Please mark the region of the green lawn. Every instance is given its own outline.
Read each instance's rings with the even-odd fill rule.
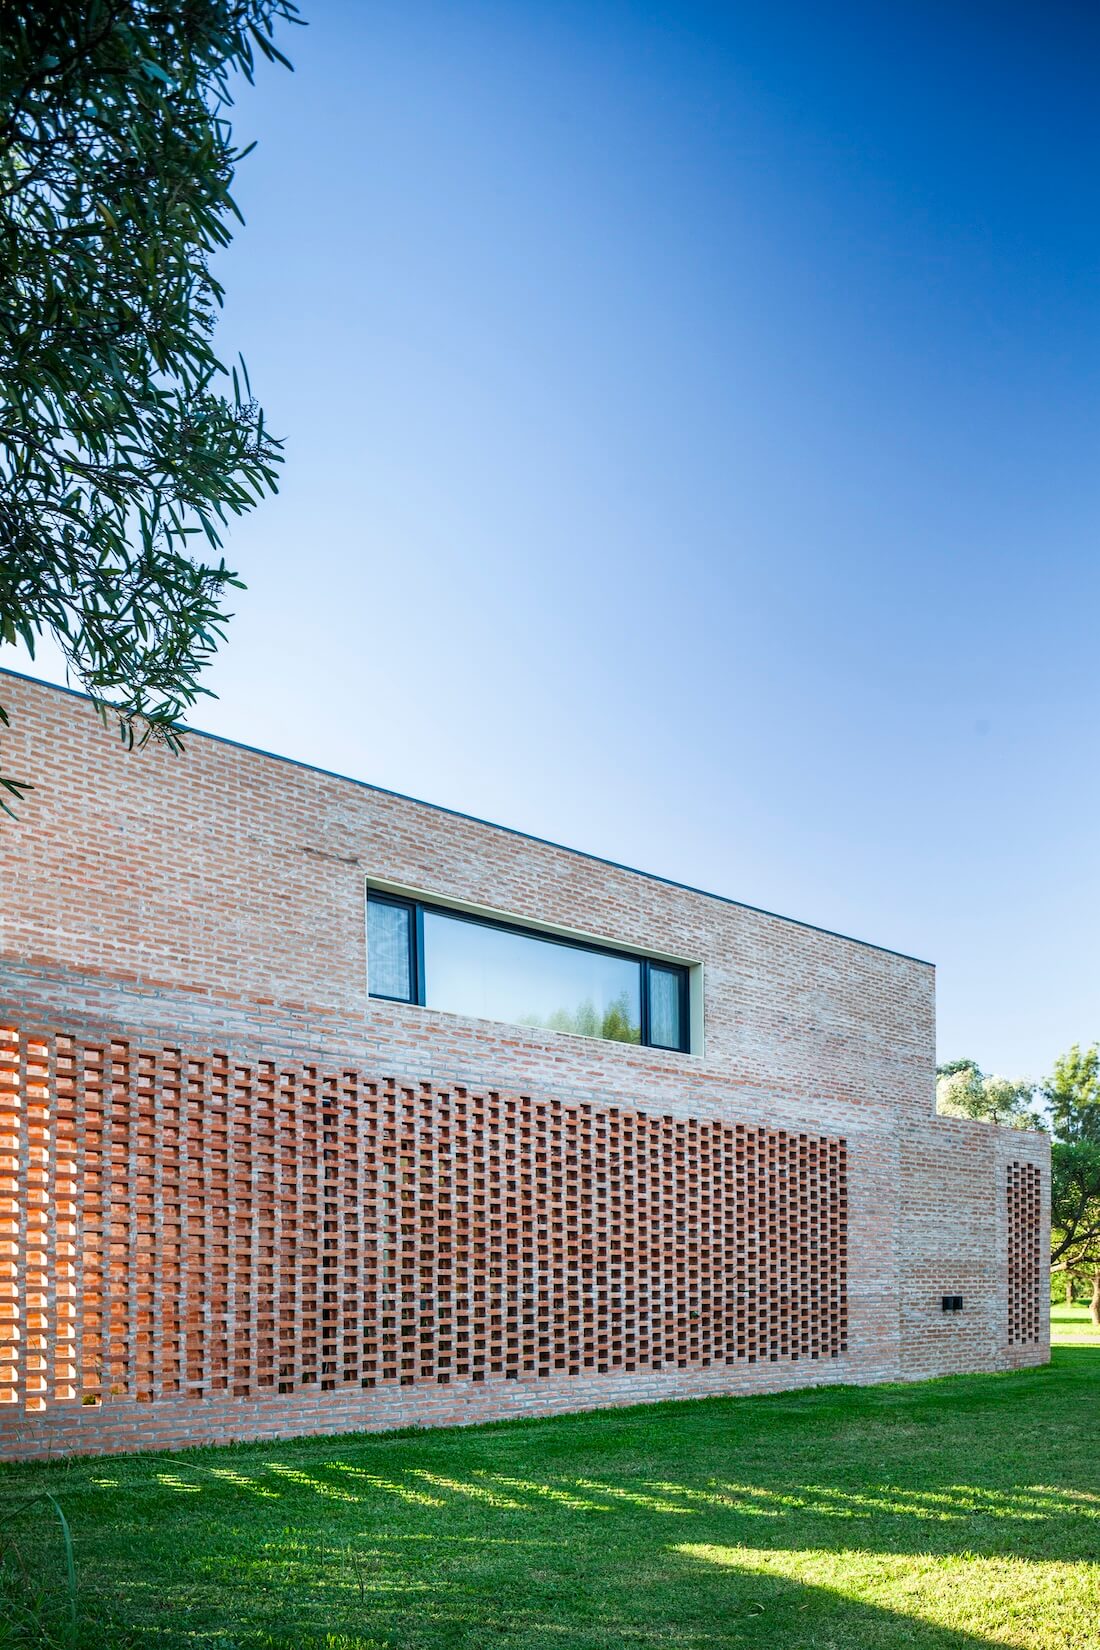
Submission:
[[[745,1646],[757,1650],[956,1650],[990,1644],[1092,1650],[1100,1641],[1100,1346],[1057,1346],[1051,1369],[913,1385],[807,1391],[778,1397],[712,1400],[467,1430],[334,1439],[8,1469],[0,1473],[0,1517],[33,1493],[55,1494],[72,1526],[79,1586],[79,1645],[104,1650],[190,1646],[204,1650],[489,1650],[608,1650],[622,1646]],[[0,1645],[65,1644],[60,1529],[44,1501],[4,1526]]]
[[[1064,1303],[1051,1306],[1051,1341],[1077,1343],[1092,1341],[1100,1344],[1100,1331],[1092,1324],[1089,1306],[1077,1304],[1068,1308]]]

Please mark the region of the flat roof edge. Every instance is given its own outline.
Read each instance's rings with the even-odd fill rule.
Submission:
[[[355,786],[365,790],[503,833],[675,889],[793,926],[934,969],[932,962],[884,945],[853,936],[685,883],[658,873],[650,872],[510,826],[391,789],[329,769],[186,724],[180,724],[187,734]],[[94,702],[90,694],[1,666],[0,675],[29,683],[90,704]]]

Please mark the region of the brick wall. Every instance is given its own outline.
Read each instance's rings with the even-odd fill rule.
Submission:
[[[0,1394],[0,1454],[24,1454],[471,1418],[711,1391],[755,1390],[822,1380],[868,1381],[1035,1362],[1046,1357],[1046,1292],[1032,1282],[1046,1239],[1049,1162],[1043,1138],[933,1118],[934,974],[928,965],[204,736],[190,737],[185,756],[125,752],[79,697],[7,676],[5,763],[38,787],[2,838],[0,1020],[10,1028],[0,1213],[14,1247],[0,1286],[14,1336]],[[369,878],[700,965],[705,1036],[702,1053],[672,1054],[370,1001],[366,991],[365,884]],[[387,1164],[417,1213],[405,1238],[416,1283],[367,1269]],[[445,1257],[440,1178],[500,1204],[479,1239],[472,1206]],[[554,1160],[564,1180],[583,1162],[586,1205],[567,1210],[538,1177]],[[487,1362],[459,1367],[457,1335],[482,1323]],[[172,1269],[171,1298],[140,1299],[157,1267]],[[272,1098],[290,1085],[295,1096],[272,1145]],[[397,1151],[404,1105],[413,1106],[412,1152]],[[467,1324],[460,1326],[454,1272],[462,1252]],[[943,1293],[963,1295],[962,1313],[942,1314]],[[482,1164],[483,1190],[454,1178]],[[442,1324],[455,1329],[444,1369]]]

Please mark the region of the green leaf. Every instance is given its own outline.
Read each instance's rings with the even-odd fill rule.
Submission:
[[[49,6],[19,8],[18,24],[0,31],[0,421],[0,640],[34,649],[39,634],[53,635],[71,673],[101,706],[113,699],[128,742],[170,738],[188,707],[207,691],[198,678],[224,633],[226,592],[241,585],[221,556],[224,525],[274,489],[282,448],[267,430],[243,363],[227,372],[212,347],[213,326],[225,295],[209,264],[240,218],[231,196],[235,166],[251,146],[236,148],[228,115],[232,80],[253,75],[254,54],[285,64],[270,35],[277,25],[300,22],[292,0],[209,0],[185,9],[85,0],[56,0]],[[3,810],[29,787],[0,774]]]

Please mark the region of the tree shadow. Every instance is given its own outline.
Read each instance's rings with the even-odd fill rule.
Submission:
[[[552,1609],[511,1622],[498,1612],[495,1600],[484,1599],[476,1612],[445,1607],[434,1614],[431,1639],[410,1631],[407,1619],[389,1622],[376,1618],[374,1637],[327,1632],[267,1631],[234,1640],[235,1650],[400,1650],[430,1644],[446,1645],[447,1650],[484,1650],[488,1642],[502,1650],[527,1650],[533,1646],[560,1646],[562,1650],[611,1650],[660,1644],[677,1646],[679,1650],[713,1650],[716,1645],[745,1646],[745,1650],[992,1650],[1000,1641],[983,1634],[964,1632],[848,1597],[836,1591],[777,1577],[729,1572],[720,1579],[696,1577],[697,1604],[671,1618],[645,1623],[614,1610],[600,1612],[598,1627],[578,1628]]]
[[[21,1494],[32,1479],[63,1494],[74,1526],[86,1598],[111,1631],[86,1645],[193,1646],[198,1650],[476,1650],[597,1650],[662,1644],[685,1650],[742,1644],[761,1650],[968,1650],[1008,1641],[1012,1610],[1048,1611],[1054,1633],[1039,1642],[1076,1647],[1080,1621],[1089,1619],[1088,1566],[1100,1544],[1100,1484],[1091,1450],[1100,1348],[1067,1348],[1057,1371],[896,1388],[818,1390],[760,1400],[713,1400],[478,1429],[245,1445],[182,1456],[134,1457],[17,1470]]]

